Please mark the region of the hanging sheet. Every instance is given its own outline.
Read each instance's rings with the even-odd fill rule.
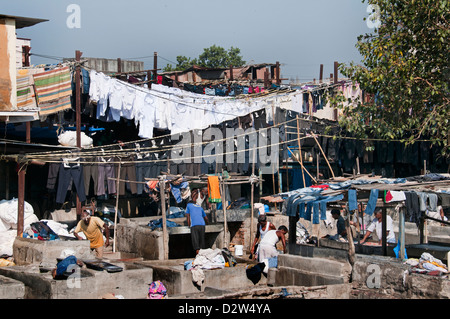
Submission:
[[[71,97],[72,93],[70,68],[68,66],[33,75],[40,112],[40,115],[47,115],[56,113],[71,108]]]

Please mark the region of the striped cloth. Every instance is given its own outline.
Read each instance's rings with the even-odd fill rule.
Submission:
[[[34,84],[33,74],[40,73],[44,71],[43,67],[36,69],[18,69],[17,72],[17,107],[21,110],[28,110],[37,109],[36,97],[35,96],[33,84]]]
[[[69,66],[33,75],[35,85],[37,98],[40,111],[40,115],[47,115],[66,110],[71,108],[71,100],[70,98],[72,94],[71,77]]]

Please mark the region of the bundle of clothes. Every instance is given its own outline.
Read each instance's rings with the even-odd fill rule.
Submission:
[[[433,276],[446,276],[448,279],[448,267],[440,260],[432,256],[431,254],[424,252],[419,259],[415,258],[409,258],[403,263],[411,266],[410,273],[416,273],[425,274]]]
[[[222,269],[226,267],[233,267],[238,263],[227,248],[222,249],[200,249],[199,252],[194,260],[186,261],[184,264],[184,269],[192,272],[192,280],[196,285],[201,287],[205,279],[205,275],[203,270]]]

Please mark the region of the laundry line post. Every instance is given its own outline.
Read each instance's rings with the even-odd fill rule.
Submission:
[[[119,195],[120,178],[121,168],[121,163],[119,160],[118,169],[118,174],[116,182],[116,202],[115,209],[114,228],[113,248],[113,251],[115,254],[116,250],[116,234],[117,218],[119,211]]]
[[[399,211],[399,233],[400,247],[400,251],[399,256],[402,261],[405,259],[405,212],[406,208],[403,204]]]
[[[303,186],[305,189],[306,185],[304,173],[304,168],[303,161],[301,144],[300,137],[299,119],[298,115],[296,116],[297,134],[297,138],[299,150],[299,154],[301,167],[302,173]]]
[[[166,188],[166,176],[164,175],[159,177],[160,198],[161,206],[162,217],[163,227],[163,240],[164,256],[164,260],[168,260],[169,258],[168,236],[167,230],[166,205],[165,186]]]
[[[345,226],[347,235],[348,243],[348,255],[349,263],[353,266],[355,262],[355,250],[352,233],[351,231],[350,222],[349,220],[351,216],[349,209],[345,209]]]
[[[255,168],[255,159],[256,151],[254,146],[253,151],[253,156],[252,169],[251,186],[251,211],[250,230],[250,235],[249,246],[249,250],[251,250],[252,245],[252,241],[254,237],[254,190],[254,184],[253,180],[255,176],[254,174]]]
[[[21,238],[24,230],[24,205],[25,199],[24,201],[25,193],[25,176],[27,167],[27,163],[25,162],[20,163],[19,161],[18,166],[19,164],[18,179],[18,205],[17,228],[17,236]]]
[[[76,66],[75,69],[75,92],[76,114],[76,138],[77,148],[81,150],[81,77],[80,64],[82,53],[81,51],[77,50],[75,53]],[[76,200],[76,210],[77,216],[81,216],[82,210],[82,206],[77,193]]]
[[[228,239],[227,232],[228,234],[227,219],[227,214],[225,198],[225,186],[223,178],[223,168],[222,171],[222,175],[219,179],[219,181],[221,196],[222,207],[224,218],[224,245],[227,249],[228,247]]]

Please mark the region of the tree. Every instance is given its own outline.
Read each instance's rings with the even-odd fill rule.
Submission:
[[[199,55],[198,59],[194,59],[188,58],[184,56],[177,56],[177,65],[174,67],[168,64],[164,69],[164,71],[181,71],[186,69],[194,65],[198,65],[203,67],[212,68],[226,68],[232,65],[236,67],[241,67],[246,63],[240,54],[240,49],[238,48],[231,47],[228,51],[219,46],[213,45],[211,47],[203,49],[203,53]]]
[[[344,115],[339,122],[349,132],[361,138],[377,137],[389,140],[400,140],[407,144],[411,144],[421,139],[428,139],[435,145],[441,146],[445,155],[449,156],[450,135],[449,124],[450,105],[449,86],[450,73],[448,60],[450,31],[448,19],[450,10],[448,0],[362,0],[376,7],[380,24],[372,33],[359,36],[356,46],[363,58],[363,65],[339,65],[340,72],[359,84],[371,98],[367,101],[355,100],[348,104],[341,94],[335,94],[330,100],[334,106],[342,109]]]

